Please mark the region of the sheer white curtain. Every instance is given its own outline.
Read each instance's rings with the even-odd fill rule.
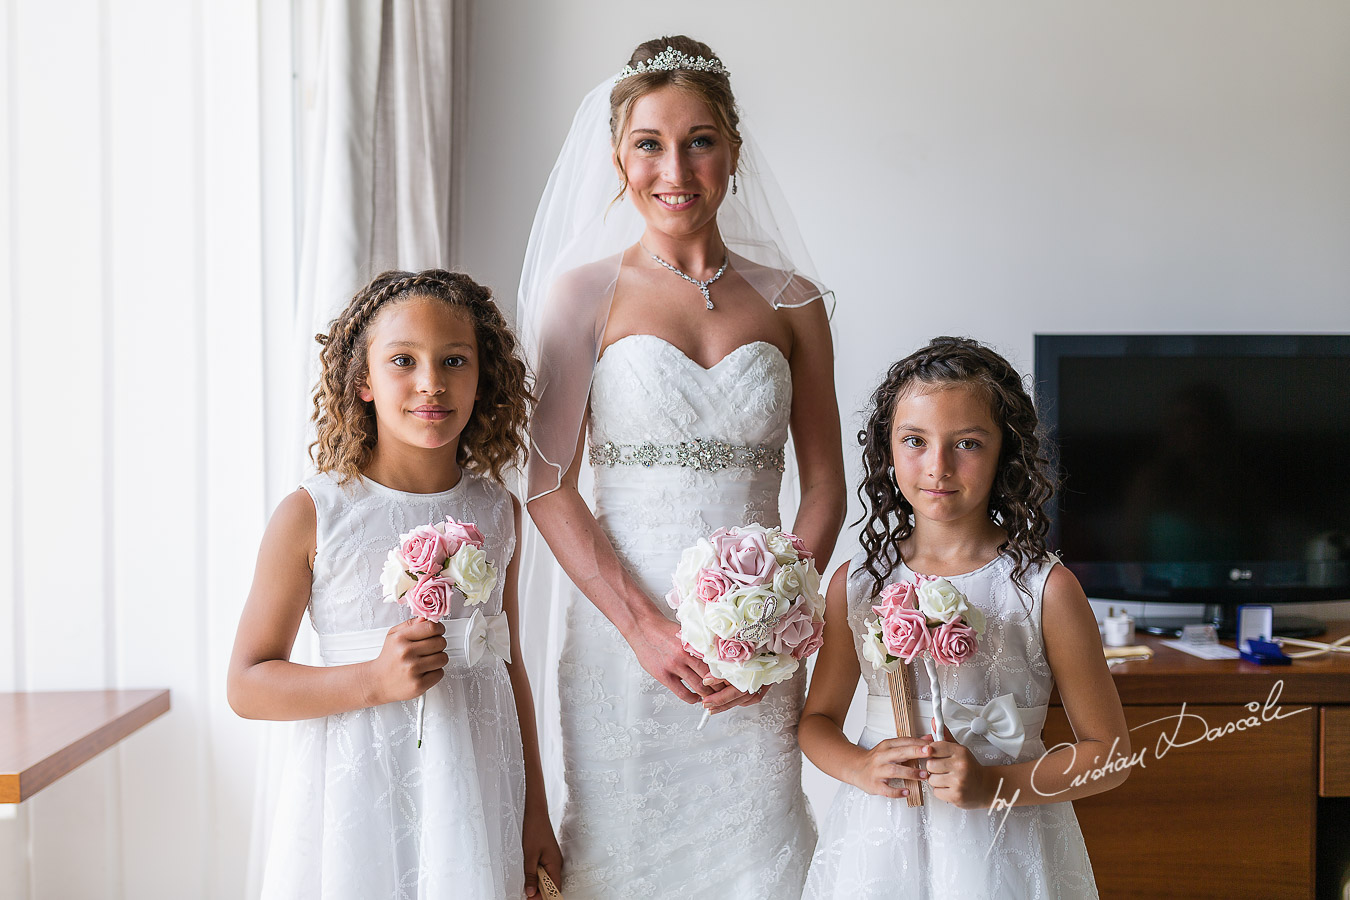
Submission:
[[[10,0],[0,6],[0,284],[0,347],[8,373],[0,402],[0,573],[0,691],[170,688],[172,711],[20,805],[0,807],[0,891],[4,897],[237,897],[242,893],[254,738],[224,701],[225,667],[264,517],[264,322],[270,284],[284,284],[290,297],[290,16],[284,5],[165,0],[138,2]],[[282,199],[263,202],[266,184]]]

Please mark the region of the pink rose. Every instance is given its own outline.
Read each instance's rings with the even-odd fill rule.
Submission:
[[[823,644],[823,622],[814,622],[811,634],[792,651],[792,655],[795,659],[802,660],[817,652]]]
[[[741,640],[716,638],[716,651],[718,659],[727,662],[746,662],[754,656],[755,651],[751,643]]]
[[[450,613],[454,587],[454,583],[449,579],[438,576],[422,576],[405,596],[409,607],[415,615],[434,621],[439,620]]]
[[[420,574],[433,574],[439,572],[452,551],[448,548],[445,538],[434,526],[423,524],[401,538],[400,552],[410,571]]]
[[[895,607],[881,617],[882,639],[890,655],[901,658],[907,663],[911,662],[916,655],[929,648],[930,638],[926,618],[919,610],[903,607]],[[880,613],[880,608],[873,608]]]
[[[814,558],[814,554],[807,549],[802,539],[794,534],[784,532],[783,537],[787,539],[791,545],[797,552],[800,560],[809,560]]]
[[[783,616],[770,632],[766,648],[771,652],[795,655],[795,651],[800,644],[811,636],[813,629],[811,611],[808,604],[802,603]]]
[[[695,585],[694,596],[703,603],[713,602],[735,587],[730,578],[719,570],[705,567],[699,570]]]
[[[760,585],[769,582],[778,566],[762,532],[752,532],[743,534],[715,533],[711,542],[716,552],[719,565],[726,576],[742,585]]]
[[[681,641],[683,649],[692,656],[700,660],[704,660],[704,654],[682,639]]]
[[[884,618],[888,616],[891,610],[902,608],[917,609],[917,602],[914,596],[914,585],[907,583],[893,583],[883,587],[881,593],[881,605],[872,608]]]
[[[968,626],[954,621],[940,625],[934,630],[931,641],[931,650],[934,661],[947,665],[957,665],[968,659],[976,653],[976,632]]]
[[[665,595],[665,599],[669,607],[674,610],[678,610],[682,600],[679,592],[677,588],[673,588]]]
[[[444,525],[444,537],[446,542],[448,556],[456,553],[463,544],[468,543],[482,550],[484,544],[483,537],[478,528],[472,523],[458,521],[448,516]]]

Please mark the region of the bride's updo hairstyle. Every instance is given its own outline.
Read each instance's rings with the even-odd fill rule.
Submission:
[[[739,132],[739,116],[728,76],[725,72],[715,72],[692,69],[650,69],[624,78],[613,87],[610,96],[610,123],[611,139],[622,182],[614,201],[621,200],[627,188],[627,176],[617,152],[620,141],[627,128],[632,108],[638,99],[661,88],[672,86],[689,93],[703,101],[711,113],[715,128],[731,146],[734,156],[743,142]],[[637,46],[627,64],[633,68],[651,61],[669,47],[688,56],[712,60],[717,58],[708,45],[683,35],[654,38]]]

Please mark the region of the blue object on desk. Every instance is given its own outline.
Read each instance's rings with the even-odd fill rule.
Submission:
[[[1284,654],[1280,646],[1271,640],[1273,625],[1273,608],[1267,605],[1240,605],[1237,612],[1237,629],[1236,644],[1242,659],[1258,665],[1288,665],[1292,663],[1291,658]]]
[[[1283,653],[1282,648],[1274,642],[1250,639],[1245,642],[1245,648],[1239,651],[1242,658],[1250,662],[1260,665],[1288,665],[1292,663],[1292,659]]]

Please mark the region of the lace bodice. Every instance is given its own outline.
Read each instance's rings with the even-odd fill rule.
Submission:
[[[649,335],[630,335],[611,344],[597,364],[592,389],[589,435],[590,444],[670,444],[698,439],[781,451],[787,439],[792,399],[791,371],[779,348],[762,340],[739,346],[712,367],[705,370],[668,341]],[[668,466],[595,467],[596,514],[622,557],[652,597],[663,597],[682,549],[721,526],[756,522],[768,526],[781,525],[777,503],[782,473],[775,468],[731,467],[714,471]],[[662,535],[668,540],[650,541],[644,536]]]
[[[330,475],[315,475],[302,483],[315,502],[318,521],[314,574],[308,611],[314,628],[320,635],[389,627],[410,617],[405,606],[384,603],[378,587],[380,572],[399,535],[421,525],[444,520],[447,515],[476,524],[484,536],[484,551],[502,574],[516,547],[511,503],[506,488],[465,470],[459,483],[450,490],[434,494],[413,494],[395,490],[361,477],[339,487]],[[487,602],[478,607],[485,616],[501,612],[503,576]],[[457,594],[450,619],[467,615]]]
[[[597,365],[591,392],[590,438],[592,442],[636,443],[646,440],[673,442],[697,438],[780,447],[786,442],[792,395],[790,370],[787,361],[775,345],[760,340],[737,347],[707,370],[665,340],[651,335],[639,334],[622,338],[608,347]]]

